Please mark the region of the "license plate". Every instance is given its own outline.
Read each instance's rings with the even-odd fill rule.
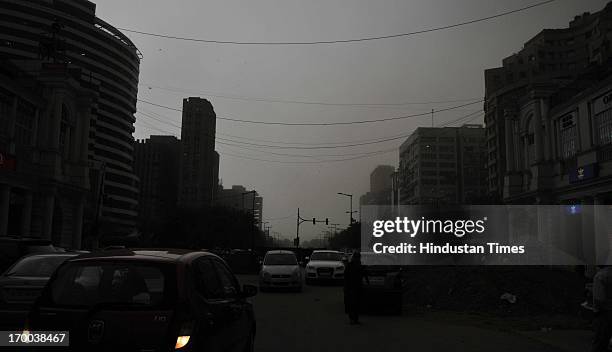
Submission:
[[[370,285],[372,285],[381,286],[385,284],[385,277],[369,277],[368,280],[369,278]]]

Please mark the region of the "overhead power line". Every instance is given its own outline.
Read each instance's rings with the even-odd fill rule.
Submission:
[[[298,161],[276,160],[264,159],[247,156],[242,155],[238,154],[234,154],[225,152],[220,152],[221,155],[235,157],[250,160],[266,162],[285,164],[317,164],[332,163],[348,161],[356,160],[386,154],[393,152],[397,152],[397,147],[387,151],[369,155],[338,159],[325,160],[315,161]]]
[[[293,126],[333,126],[344,125],[365,124],[382,122],[399,120],[430,115],[430,112],[421,113],[395,117],[376,119],[341,122],[314,122],[310,123],[306,122],[297,122],[293,123],[291,122],[269,121],[260,121],[239,119],[217,116],[216,119],[242,123],[257,124],[270,125]],[[449,111],[480,103],[484,101],[483,99],[480,100],[447,108],[434,110],[438,113],[441,112]],[[175,111],[183,112],[181,111],[183,110],[150,102],[142,99],[138,99],[139,102]]]
[[[193,90],[188,90],[144,84],[138,84],[151,89],[153,88],[167,91],[179,93],[194,94],[200,96],[205,96],[224,99],[273,103],[297,104],[310,105],[335,106],[371,107],[399,107],[409,105],[429,105],[434,104],[457,103],[473,101],[480,98],[443,100],[433,101],[412,102],[390,103],[339,103],[318,101],[298,100],[291,100],[276,98],[248,97],[221,93],[203,92],[197,92]]]
[[[125,28],[118,27],[119,30],[131,33],[154,37],[184,41],[214,44],[243,45],[308,45],[335,44],[352,43],[413,36],[426,33],[450,29],[486,21],[528,10],[554,2],[555,0],[547,0],[516,9],[503,12],[488,16],[448,25],[423,29],[410,32],[392,34],[388,35],[360,37],[358,38],[331,40],[303,41],[238,41],[185,37],[141,31]]]
[[[332,144],[328,143],[296,146],[297,145],[287,145],[267,144],[246,142],[238,140],[209,135],[213,137],[219,144],[223,144],[232,146],[253,147],[269,149],[282,149],[305,150],[328,149],[348,148],[362,146],[377,144],[407,138],[412,132],[411,130],[410,132],[393,136],[354,142],[343,144]],[[460,122],[471,117],[478,117],[482,110],[479,110],[460,117],[454,120],[449,121],[444,125],[437,127],[444,127],[454,123]],[[162,122],[164,121],[156,118],[151,115],[138,112],[144,116]],[[168,125],[178,128],[181,127],[167,122]],[[243,138],[239,136],[231,136],[235,138]],[[237,143],[240,145],[233,144],[231,143]]]

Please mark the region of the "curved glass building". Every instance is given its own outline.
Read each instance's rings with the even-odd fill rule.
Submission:
[[[90,171],[91,193],[89,221],[95,227],[101,224],[111,232],[125,232],[136,227],[138,180],[133,170],[134,130],[140,58],[139,52],[133,43],[118,30],[95,15],[95,4],[85,0],[0,0],[0,55],[6,59],[20,62],[34,69],[43,63],[52,64],[58,62],[80,70],[80,85],[96,91],[99,96],[92,107],[89,134],[88,156]],[[99,221],[90,220],[96,218],[95,211],[100,213]]]

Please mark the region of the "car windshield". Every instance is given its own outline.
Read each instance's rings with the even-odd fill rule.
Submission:
[[[15,264],[5,275],[8,276],[41,277],[50,277],[60,264],[67,260],[71,256],[31,256],[24,258]]]
[[[340,261],[342,260],[342,256],[340,253],[332,252],[316,252],[311,255],[310,261]]]
[[[264,265],[297,265],[297,261],[295,255],[291,254],[269,254],[265,256]]]
[[[57,277],[51,284],[51,298],[54,304],[65,306],[91,306],[103,304],[137,306],[159,306],[169,295],[169,282],[170,270],[157,265],[134,263],[74,263],[62,268]]]

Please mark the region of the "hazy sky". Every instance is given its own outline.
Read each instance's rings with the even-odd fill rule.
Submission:
[[[183,96],[199,96],[210,99],[218,116],[250,120],[300,122],[350,121],[401,116],[454,106],[461,103],[442,103],[376,107],[293,104],[210,97],[216,96],[339,103],[387,103],[424,102],[479,98],[484,96],[484,69],[501,65],[501,59],[521,49],[523,43],[543,29],[565,27],[575,15],[587,11],[595,12],[605,6],[606,0],[560,0],[538,8],[477,24],[410,37],[348,44],[305,46],[269,46],[205,44],[172,40],[127,33],[142,53],[139,98],[180,109]],[[447,25],[487,16],[539,2],[535,0],[317,0],[205,0],[105,0],[97,2],[97,16],[118,27],[177,36],[236,41],[309,41],[344,39],[400,33]],[[333,223],[348,224],[348,198],[335,195],[339,192],[354,194],[354,208],[358,210],[358,197],[369,190],[369,174],[379,164],[397,165],[400,140],[357,147],[314,150],[245,148],[216,144],[221,155],[220,176],[226,189],[238,183],[255,189],[264,197],[264,219],[271,219],[272,230],[287,238],[295,237],[295,213],[299,206],[304,217],[328,217]],[[217,120],[217,137],[236,140],[235,136],[248,143],[262,144],[303,143],[340,143],[383,138],[409,132],[419,126],[429,126],[432,122],[429,116],[374,124],[315,127],[256,125]],[[135,138],[145,138],[152,134],[179,134],[180,113],[139,103],[138,110],[171,123],[165,124],[137,113]],[[482,103],[435,115],[436,125],[482,109]],[[391,149],[395,151],[371,157],[334,163],[306,163],[302,162],[353,157],[357,154]],[[327,227],[305,223],[299,228],[304,241],[318,235]],[[282,162],[248,160],[235,155]],[[482,117],[469,122],[482,124]],[[312,155],[334,155],[313,159]],[[309,155],[304,157],[270,154]]]

